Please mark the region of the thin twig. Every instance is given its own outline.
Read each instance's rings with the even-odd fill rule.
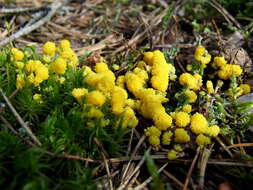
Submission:
[[[46,15],[46,11],[41,11],[37,12],[33,14],[31,19],[29,21],[24,27],[24,28],[30,26],[31,25],[42,17]]]
[[[135,155],[140,146],[143,142],[145,140],[145,136],[141,136],[143,137],[140,139],[133,152],[131,155],[130,159],[124,171],[121,179],[124,180],[124,178],[125,178],[128,171],[130,165],[132,161],[132,159]]]
[[[28,7],[12,8],[1,8],[0,10],[0,14],[8,14],[21,13],[26,12],[39,10],[47,7],[45,6],[39,6],[37,7]]]
[[[165,176],[166,176],[170,179],[174,181],[180,188],[183,188],[184,184],[181,182],[173,175],[167,171],[165,170],[161,171],[163,172]]]
[[[214,159],[209,159],[207,163],[209,165],[216,165],[233,166],[249,167],[253,167],[253,164],[249,162],[245,161],[243,162],[239,162],[236,160],[227,159],[223,159],[223,161],[218,160]],[[168,160],[167,156],[165,155],[151,155],[151,158],[155,160],[158,160],[167,162],[173,164],[183,164],[187,165],[190,163],[192,163],[192,160],[190,159],[184,159],[172,160]],[[109,159],[111,163],[113,163],[128,162],[130,159],[130,157],[122,157],[118,158],[111,158]],[[132,161],[136,161],[141,160],[143,156],[141,155],[137,155],[132,158]]]
[[[253,143],[242,143],[238,144],[234,144],[229,146],[224,147],[227,149],[229,149],[239,147],[248,147],[253,146]]]
[[[111,162],[106,158],[109,158],[109,155],[105,149],[102,143],[101,143],[95,136],[94,141],[99,148],[100,148],[102,152],[101,152],[103,159],[105,167],[107,174],[107,178],[109,182],[109,189],[112,190],[113,190],[113,184],[111,178],[111,176],[109,168],[108,162]]]
[[[140,168],[144,162],[145,160],[145,156],[142,156],[142,158],[132,173],[128,176],[127,177],[123,182],[124,183],[121,183],[120,187],[116,189],[119,190],[125,189],[125,188],[127,185],[129,181],[136,173]],[[149,152],[150,152],[150,148],[146,151]]]
[[[112,34],[108,36],[104,39],[97,43],[96,44],[83,47],[78,50],[77,53],[78,56],[81,55],[87,51],[98,51],[103,49],[109,45],[114,44],[112,43],[116,43],[122,40],[124,38],[120,37],[115,36],[117,35]]]
[[[94,141],[99,148],[101,149],[102,153],[104,153],[104,154],[106,158],[109,158],[109,155],[105,149],[102,143],[101,143],[95,136]]]
[[[55,1],[51,4],[50,9],[50,10],[46,16],[38,21],[32,25],[30,25],[26,27],[23,28],[17,32],[6,38],[0,42],[0,47],[5,45],[9,43],[11,41],[25,35],[30,33],[31,32],[43,25],[53,17],[53,16],[60,7],[62,7],[63,3],[62,1]]]
[[[196,153],[196,154],[193,160],[189,170],[187,174],[187,177],[186,177],[184,185],[183,190],[187,190],[190,178],[191,175],[194,167],[199,155],[200,149],[200,147],[198,147]]]
[[[198,189],[203,189],[204,187],[204,183],[206,168],[209,157],[210,157],[213,146],[213,144],[210,149],[208,149],[204,148],[204,150],[202,154],[201,153],[201,158],[199,164],[199,169],[200,169]]]
[[[131,134],[130,139],[128,145],[127,153],[126,156],[128,156],[131,151],[131,147],[133,138],[134,128],[131,129]]]
[[[241,26],[239,22],[237,21],[236,20],[230,13],[229,15],[229,12],[225,9],[215,0],[208,1],[208,3],[213,7],[224,16],[224,17],[230,25],[234,24],[237,28],[241,29]]]
[[[216,165],[231,166],[245,167],[249,167],[252,168],[253,166],[253,164],[251,162],[245,163],[247,162],[241,163],[243,162],[239,162],[233,161],[235,162],[225,161],[210,160],[206,163],[212,165]]]
[[[249,162],[238,162],[233,160],[221,161],[213,159],[209,159],[207,163],[209,165],[216,165],[229,166],[246,167],[253,168],[253,164]],[[95,163],[101,163],[101,161],[99,160],[94,160],[89,158],[85,158],[75,155],[66,155],[60,154],[62,155],[56,155],[52,153],[48,152],[45,152],[52,156],[62,158],[70,159],[74,159],[88,162]],[[167,158],[162,159],[167,161],[166,162],[166,163],[177,164],[183,164],[187,165],[190,163],[192,163],[192,160],[182,160],[168,161]],[[129,161],[130,159],[129,157],[126,157],[122,158],[117,158],[107,159],[107,161],[109,161],[112,163],[116,163]],[[134,159],[135,160],[142,160],[143,158],[143,156],[139,156]],[[151,155],[151,158],[157,160],[159,159]],[[161,160],[161,155],[160,158]]]
[[[140,190],[144,188],[146,186],[152,181],[153,177],[151,176],[147,179],[141,184],[135,187],[133,190]],[[164,168],[169,164],[167,163],[165,164],[158,170],[158,175],[162,170],[163,172]]]
[[[1,115],[1,111],[2,113],[5,108],[4,106],[3,109],[0,109],[0,118],[5,125],[12,133],[20,138],[28,145],[32,147],[36,146],[30,141],[31,140],[25,138],[18,133],[10,123],[6,120],[4,116]],[[16,96],[17,92],[18,94],[19,89],[15,89],[11,94],[9,97],[9,99],[11,99]]]
[[[102,161],[95,160],[88,158],[81,157],[76,155],[67,155],[59,154],[61,155],[56,155],[52,153],[53,154],[49,154],[55,157],[61,158],[72,159],[83,161],[88,162],[95,163],[99,163]],[[47,153],[49,153],[48,151]]]
[[[2,120],[2,121],[11,132],[20,138],[28,145],[31,147],[35,146],[31,141],[21,136],[12,126],[1,114],[0,116],[0,120]]]
[[[53,27],[56,30],[64,34],[66,34],[70,36],[73,36],[77,38],[83,38],[81,39],[88,38],[94,38],[95,36],[80,32],[69,28],[65,26],[62,26],[52,22],[48,22],[48,25]]]
[[[100,186],[103,186],[103,189],[108,189],[108,184],[107,180],[108,176],[106,175],[102,175],[104,176],[100,176],[94,179],[95,183],[100,183]],[[111,174],[110,177],[113,178],[120,173],[120,170],[117,170]]]
[[[102,152],[103,159],[104,161],[105,167],[107,174],[107,178],[109,182],[109,184],[110,190],[113,190],[113,184],[111,179],[111,175],[109,167],[108,162],[106,158],[104,153]]]
[[[10,100],[11,99],[16,96],[17,92],[18,94],[19,89],[15,89],[9,97],[8,99]],[[0,110],[0,114],[4,111],[6,107],[1,107]]]
[[[9,97],[9,99],[11,99],[15,97],[19,91],[19,89],[15,89],[11,94]]]
[[[233,155],[230,151],[230,150],[227,149],[227,147],[222,141],[219,137],[217,137],[215,138],[224,149],[230,156],[231,157],[233,157]]]
[[[0,87],[0,92],[6,102],[6,103],[12,112],[15,117],[23,128],[27,131],[28,134],[38,146],[39,146],[43,145],[41,143],[33,133],[31,130],[24,121],[21,117],[17,112],[11,103],[8,99],[3,92],[1,88]]]
[[[153,48],[153,43],[154,45],[152,31],[151,30],[148,23],[144,17],[145,16],[140,15],[141,21],[143,22],[144,26],[147,31],[148,35],[149,47],[152,51]]]
[[[137,156],[133,156],[132,158],[128,156],[124,157],[116,158],[112,158],[108,159],[110,160],[110,162],[114,163],[127,162],[131,159],[132,161],[136,161],[141,160],[143,156],[141,155],[135,155]],[[164,160],[162,159],[167,159],[167,156],[165,155],[151,155],[152,159],[160,159]]]
[[[164,45],[157,44],[159,45],[154,45],[154,48],[165,48],[165,49],[169,48],[167,49],[171,48],[176,47],[180,49],[185,48],[189,48],[197,46],[194,44],[162,44]]]
[[[133,176],[131,180],[128,184],[126,188],[127,189],[131,189],[134,183],[138,183],[139,181],[137,179],[140,173],[140,170],[138,170],[134,176]]]
[[[216,31],[219,41],[222,41],[221,34],[220,36],[220,31],[214,19],[211,20],[214,27]]]
[[[15,28],[13,22],[14,24],[14,22],[16,18],[16,16],[13,16],[11,20],[8,25],[12,27],[10,28],[8,28],[6,27],[4,32],[0,33],[0,39],[1,39],[5,38],[8,34],[9,33],[13,32],[14,28]]]
[[[239,148],[242,153],[246,153],[244,147],[245,146],[240,146]],[[241,141],[241,140],[240,136],[237,136],[238,144],[242,144]],[[253,147],[253,142],[252,145]]]
[[[181,70],[185,73],[186,71],[179,60],[178,61],[178,57],[176,57],[176,60]]]

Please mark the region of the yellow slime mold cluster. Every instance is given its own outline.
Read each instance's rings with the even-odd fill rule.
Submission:
[[[98,62],[95,66],[93,72],[89,67],[85,66],[84,77],[84,83],[91,87],[97,90],[89,92],[85,98],[85,102],[91,105],[96,107],[103,106],[104,103],[107,102],[109,103],[111,108],[111,112],[115,115],[120,117],[119,122],[124,127],[136,127],[138,123],[138,120],[132,107],[134,107],[134,103],[132,99],[128,99],[128,94],[124,87],[124,78],[120,77],[122,80],[120,86],[116,82],[116,78],[113,72],[109,69],[108,65],[104,62]]]
[[[220,130],[217,125],[209,126],[206,118],[200,113],[191,114],[192,110],[192,104],[196,102],[198,92],[202,86],[202,76],[197,73],[193,74],[187,73],[183,73],[179,78],[179,83],[185,88],[184,95],[189,102],[175,112],[171,113],[167,112],[164,103],[168,104],[167,92],[168,92],[169,81],[176,79],[174,66],[166,62],[164,55],[160,50],[154,50],[156,51],[144,53],[143,60],[139,62],[137,67],[131,71],[128,71],[125,75],[121,75],[116,78],[112,71],[108,67],[107,63],[101,62],[96,64],[93,72],[89,67],[85,67],[85,83],[99,91],[102,95],[94,94],[89,98],[89,91],[86,101],[94,106],[101,106],[105,101],[110,103],[111,111],[114,115],[122,116],[122,123],[123,127],[134,127],[138,124],[138,120],[134,113],[137,112],[147,119],[153,122],[150,127],[144,128],[144,133],[148,138],[150,145],[157,150],[164,146],[169,146],[173,143],[183,144],[188,143],[192,140],[196,141],[197,145],[204,146],[211,143],[211,137],[217,136]],[[168,156],[169,159],[177,158],[182,155],[183,149],[180,145],[174,145],[178,148],[169,151]],[[204,53],[194,53],[203,64],[208,64],[211,59],[205,49]],[[209,94],[214,93],[212,83],[207,82],[207,87]],[[103,95],[105,97],[95,98]],[[90,98],[94,99],[91,102]]]
[[[12,55],[12,59],[16,68],[17,75],[16,78],[16,88],[22,89],[26,85],[30,85],[39,86],[42,82],[47,80],[51,77],[59,77],[59,75],[64,75],[68,68],[75,68],[78,64],[78,57],[71,48],[70,42],[67,40],[61,40],[58,47],[54,42],[47,42],[43,45],[42,49],[43,53],[38,59],[34,59],[30,56],[28,52],[24,52],[16,48],[12,48],[11,51]],[[58,81],[64,82],[64,77]]]
[[[233,74],[236,76],[240,76],[242,73],[242,68],[239,66],[241,65],[227,64],[227,62],[224,57],[215,57],[214,60],[214,66],[219,68],[218,73],[219,78],[222,79],[226,80],[230,79]]]
[[[187,143],[193,142],[199,146],[206,146],[212,143],[211,139],[220,134],[220,127],[217,125],[209,124],[206,114],[199,113],[196,105],[199,103],[201,93],[205,92],[208,97],[215,96],[216,90],[212,81],[207,79],[203,85],[203,72],[196,71],[190,71],[181,74],[177,80],[176,71],[174,66],[166,61],[164,54],[159,50],[144,52],[143,58],[133,70],[127,72],[123,75],[116,77],[105,61],[101,61],[96,63],[93,68],[87,66],[83,66],[83,86],[73,89],[69,92],[78,103],[85,111],[82,117],[86,117],[90,119],[99,120],[101,125],[105,126],[109,124],[108,114],[114,115],[117,125],[124,128],[129,127],[136,127],[139,121],[136,115],[141,115],[142,118],[147,119],[150,125],[144,128],[144,133],[152,147],[157,150],[163,148],[168,148],[169,150],[167,155],[170,160],[176,159],[183,155],[183,149]],[[58,45],[52,42],[47,42],[42,46],[43,55],[37,59],[33,59],[24,52],[15,48],[11,49],[12,60],[16,68],[16,87],[22,89],[26,85],[31,85],[39,89],[42,86],[43,82],[53,78],[63,84],[65,80],[66,73],[70,71],[77,70],[78,60],[77,56],[71,48],[71,43],[67,40],[61,40]],[[230,79],[233,75],[240,76],[242,72],[240,65],[232,65],[227,63],[224,57],[214,57],[212,66],[218,71],[215,74],[221,79],[226,80]],[[169,85],[172,80],[177,84],[182,98],[186,101],[172,111],[168,97],[170,92]],[[198,46],[195,51],[194,56],[202,71],[204,70],[213,59],[204,46]],[[246,84],[240,84],[238,95],[250,93],[250,86]],[[40,94],[35,94],[33,99],[42,104],[43,102]],[[87,127],[95,127],[95,123],[87,122]],[[49,86],[46,90],[50,91]]]

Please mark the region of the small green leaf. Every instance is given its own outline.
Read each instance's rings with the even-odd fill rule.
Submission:
[[[153,189],[165,190],[165,185],[159,177],[158,169],[157,168],[154,162],[154,161],[149,153],[150,152],[145,152],[145,155],[147,168],[150,174],[153,179],[153,183],[151,183],[152,190]]]
[[[249,101],[245,102],[237,102],[236,107],[235,109],[236,113],[244,113],[248,111],[252,108],[253,108],[253,102]]]

